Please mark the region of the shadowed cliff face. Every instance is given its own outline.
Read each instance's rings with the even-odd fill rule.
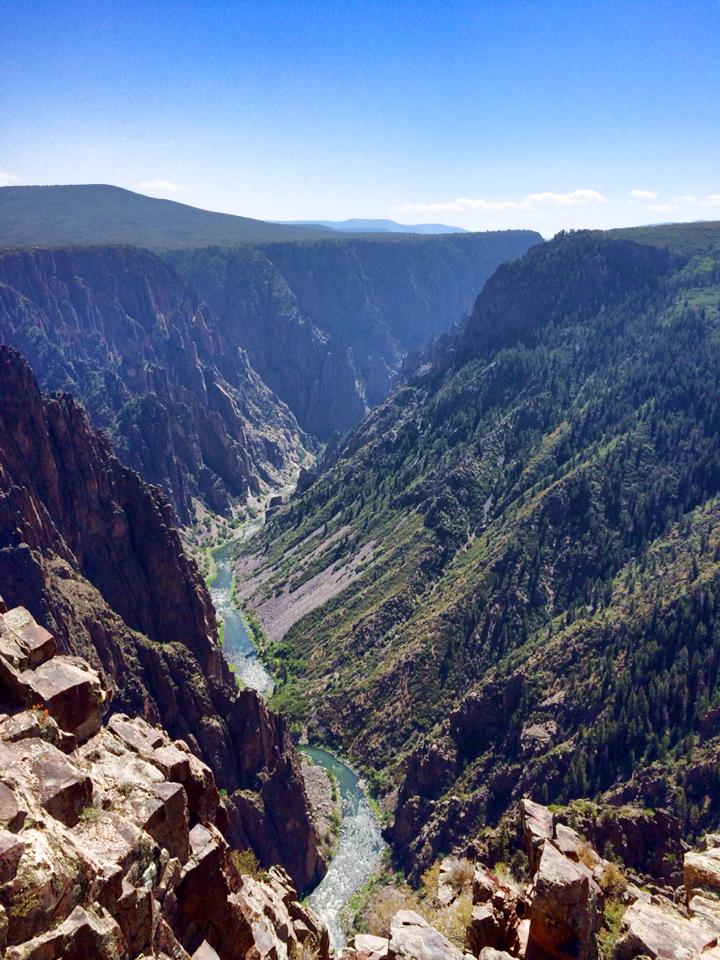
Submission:
[[[109,431],[122,457],[149,481],[161,484],[173,499],[180,518],[187,523],[192,517],[194,497],[216,511],[227,511],[232,498],[244,499],[249,491],[257,491],[262,481],[276,482],[304,453],[301,434],[293,417],[258,377],[237,345],[224,343],[208,310],[166,263],[147,251],[122,248],[8,251],[0,255],[0,340],[24,352],[44,389],[70,391],[84,402],[95,424]]]
[[[55,635],[62,652],[83,655],[117,687],[113,706],[163,724],[173,736],[183,738],[212,767],[220,786],[229,791],[230,837],[240,847],[252,846],[264,863],[282,862],[302,890],[319,877],[323,870],[305,795],[300,767],[283,720],[269,711],[253,691],[239,691],[222,655],[209,596],[194,563],[185,556],[175,525],[174,511],[164,496],[116,459],[107,441],[92,430],[85,412],[67,395],[43,398],[25,361],[16,351],[0,346],[0,580],[3,597],[12,605],[24,606]]]
[[[270,244],[254,250],[250,248],[176,251],[166,257],[186,276],[210,306],[222,330],[223,340],[247,350],[251,362],[271,388],[287,403],[304,429],[325,440],[335,431],[346,432],[390,392],[405,356],[422,348],[428,340],[449,330],[470,307],[486,279],[501,262],[519,256],[543,238],[531,231],[510,231],[488,234]]]

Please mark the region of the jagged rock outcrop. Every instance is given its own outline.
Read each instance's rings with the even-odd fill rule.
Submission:
[[[720,900],[713,896],[716,879],[703,865],[720,856],[720,850],[712,846],[718,837],[707,837],[705,854],[690,850],[685,857],[686,884],[683,893],[687,909],[660,894],[652,894],[628,882],[618,865],[603,859],[586,840],[543,805],[525,799],[520,804],[521,833],[533,878],[523,893],[504,882],[486,868],[478,865],[473,890],[474,913],[467,935],[467,944],[473,955],[485,959],[489,949],[506,951],[509,956],[535,960],[595,960],[602,937],[605,957],[620,960],[645,958],[675,960],[712,960],[720,956]],[[619,921],[615,918],[617,905],[621,910]],[[606,911],[612,902],[613,912]]]
[[[718,960],[720,953],[717,931],[701,922],[683,917],[670,907],[638,900],[629,907],[623,917],[622,934],[615,951],[614,960],[633,960],[637,958],[649,958],[653,960]]]
[[[343,433],[362,419],[367,410],[385,398],[397,378],[404,358],[460,321],[488,277],[501,262],[521,255],[543,239],[534,231],[507,231],[448,236],[358,239],[347,237],[326,242],[278,243],[249,248],[172,251],[167,257],[208,302],[220,325],[225,340],[246,350],[254,368],[288,405],[306,431],[327,441],[336,430]]]
[[[473,899],[472,917],[467,930],[467,946],[474,956],[483,956],[483,950],[504,948],[519,956],[524,955],[528,942],[530,901],[522,892],[500,878],[480,863],[476,868],[472,887]]]
[[[3,604],[0,614],[0,953],[9,960],[126,960],[150,956],[189,960],[202,958],[272,960],[326,960],[329,953],[328,931],[311,910],[301,905],[288,874],[274,866],[261,878],[240,875],[223,832],[227,833],[227,813],[211,772],[182,741],[172,741],[162,729],[117,712],[102,726],[97,706],[109,695],[98,674],[80,659],[54,655],[54,646],[33,621],[25,610],[6,611]],[[63,699],[45,684],[47,671],[65,679]]]
[[[179,517],[186,523],[193,517],[195,498],[214,511],[227,512],[232,501],[243,501],[264,482],[276,483],[305,459],[303,439],[294,417],[255,374],[238,342],[226,342],[207,308],[166,262],[146,251],[127,248],[74,249],[5,251],[0,254],[0,340],[25,353],[44,391],[68,391],[85,403],[95,425],[108,431],[122,457],[151,483],[161,484],[174,501]]]
[[[463,954],[422,917],[410,910],[401,910],[391,919],[388,956],[396,960],[461,960]]]
[[[712,895],[716,896],[720,894],[720,843],[703,851],[691,851],[685,854],[683,868],[685,889],[686,887],[688,902],[697,892],[708,892]],[[715,841],[720,839],[715,836]]]
[[[356,935],[348,947],[341,952],[339,960],[463,960],[463,953],[423,917],[411,910],[400,910],[391,918],[389,938],[363,934]]]
[[[592,871],[583,863],[575,862],[563,854],[552,841],[545,841],[529,897],[532,902],[526,956],[529,960],[543,960],[548,957],[557,960],[571,960],[575,958],[594,960],[596,953],[595,938],[599,928],[602,910],[602,893],[594,879]]]
[[[253,690],[239,691],[221,652],[210,598],[194,563],[184,554],[169,501],[116,459],[107,441],[92,430],[82,409],[68,396],[43,398],[25,361],[13,350],[0,346],[0,584],[9,604],[24,607],[53,635],[61,652],[85,657],[115,691],[114,707],[163,725],[173,737],[182,738],[215,772],[219,785],[228,792],[229,837],[237,846],[254,848],[264,865],[283,864],[301,890],[312,884],[325,871],[307,802],[301,769],[284,721],[270,712]],[[64,681],[54,674],[45,678],[46,689],[62,694]],[[32,627],[34,641],[41,650],[48,637],[40,628]]]

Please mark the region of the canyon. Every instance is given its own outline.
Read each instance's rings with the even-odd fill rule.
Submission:
[[[469,956],[484,960],[524,957],[539,960],[595,960],[599,943],[601,955],[626,960],[642,955],[680,960],[719,957],[720,837],[708,836],[703,848],[685,853],[679,898],[645,890],[603,856],[561,815],[528,799],[521,802],[516,815],[517,853],[527,863],[528,882],[508,878],[503,867],[445,857],[427,890],[433,897],[433,917],[468,915],[461,948],[409,906],[394,911],[386,926],[358,935],[338,953],[332,953],[327,929],[309,907],[300,902],[289,875],[277,865],[259,873],[228,846],[226,803],[210,771],[181,740],[172,741],[161,727],[116,711],[103,720],[111,694],[98,673],[79,657],[57,654],[54,636],[37,624],[27,610],[0,602],[0,949],[9,960],[133,960],[152,957],[177,960],[279,960],[404,960],[459,960]]]
[[[538,245],[531,233],[261,241],[243,247],[145,250],[127,246],[7,249],[0,254],[0,733],[4,767],[0,777],[0,941],[11,960],[63,957],[289,958],[607,960],[646,956],[715,957],[718,949],[717,660],[716,336],[720,282],[718,225],[564,235]],[[214,544],[215,582],[209,589],[183,543]],[[203,518],[221,530],[245,520],[249,532],[218,548],[216,533],[192,539]]]
[[[250,248],[171,251],[166,257],[203,297],[217,319],[224,341],[241,344],[255,370],[289,407],[304,430],[323,441],[347,431],[388,395],[398,378],[405,358],[423,348],[430,339],[443,335],[469,311],[480,288],[501,262],[515,258],[543,239],[533,231],[500,231],[475,234],[418,237],[400,235],[268,244]]]
[[[4,94],[0,165],[0,960],[720,960],[720,182],[717,177],[720,3],[388,3],[238,0],[209,3],[42,2],[6,4],[0,87]]]
[[[282,234],[295,242],[250,246],[238,233],[238,245],[228,248],[197,246],[175,250],[117,246],[116,226],[134,222],[136,204],[149,199],[119,191],[108,208],[92,191],[79,202],[71,188],[54,188],[31,195],[17,189],[29,243],[49,240],[42,224],[73,223],[69,211],[92,218],[95,246],[79,246],[77,239],[86,235],[80,224],[69,246],[7,247],[0,252],[0,340],[24,353],[44,390],[70,392],[86,405],[95,426],[107,431],[120,456],[149,482],[165,487],[184,526],[209,512],[230,517],[267,486],[281,487],[312,461],[320,442],[352,427],[391,390],[405,357],[460,320],[485,280],[502,260],[520,254],[542,237],[530,231],[422,237],[401,235],[298,242],[296,233]],[[179,234],[148,211],[149,220],[169,242]],[[14,187],[0,194],[3,209],[13,207]],[[132,242],[137,233],[126,227],[125,242]],[[198,245],[215,235],[199,233]],[[204,214],[187,207],[187,216]]]

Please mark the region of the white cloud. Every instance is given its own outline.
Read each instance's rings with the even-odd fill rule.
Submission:
[[[187,192],[188,188],[184,186],[168,180],[153,180],[149,181],[141,181],[139,185],[141,189],[152,192],[177,193]]]
[[[589,203],[608,203],[608,198],[597,191],[590,189],[578,189],[567,193],[558,193],[548,192],[532,194],[525,198],[521,205],[525,208],[537,205],[550,204],[562,206],[574,206]]]
[[[0,187],[13,185],[18,184],[22,182],[20,177],[14,175],[6,172],[0,172]]]
[[[691,194],[684,194],[673,198],[669,201],[648,205],[647,209],[652,211],[673,210],[679,210],[682,205],[689,205],[699,207],[709,207],[720,206],[720,194],[708,194],[702,197]]]
[[[658,198],[659,194],[653,191],[640,189],[633,189],[629,191],[630,195],[633,199],[644,200],[654,200]]]
[[[608,203],[608,198],[597,191],[590,189],[577,189],[566,193],[545,192],[530,194],[522,200],[489,200],[482,198],[457,198],[451,201],[409,203],[390,206],[391,211],[403,213],[455,212],[472,211],[494,211],[514,209],[530,209],[547,205],[554,206],[576,206],[591,203]]]
[[[490,201],[478,198],[458,198],[451,201],[409,203],[391,206],[390,209],[397,212],[447,212],[500,210],[516,208],[518,204],[514,201]]]
[[[666,202],[662,203],[647,204],[646,209],[651,212],[661,212],[676,211],[680,209],[679,203],[674,202]]]

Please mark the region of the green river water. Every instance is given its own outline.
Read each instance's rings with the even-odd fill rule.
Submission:
[[[368,800],[361,780],[349,766],[333,755],[318,747],[305,746],[301,749],[315,763],[331,771],[337,779],[342,809],[342,821],[335,854],[325,877],[307,898],[307,902],[322,918],[328,926],[333,947],[337,949],[344,944],[345,938],[340,922],[341,911],[352,895],[361,888],[377,868],[384,848],[380,825]],[[258,656],[252,635],[232,600],[233,572],[233,557],[237,547],[237,540],[232,540],[213,551],[218,573],[210,591],[216,611],[224,620],[224,654],[239,678],[245,685],[269,696],[273,688],[273,679]]]

